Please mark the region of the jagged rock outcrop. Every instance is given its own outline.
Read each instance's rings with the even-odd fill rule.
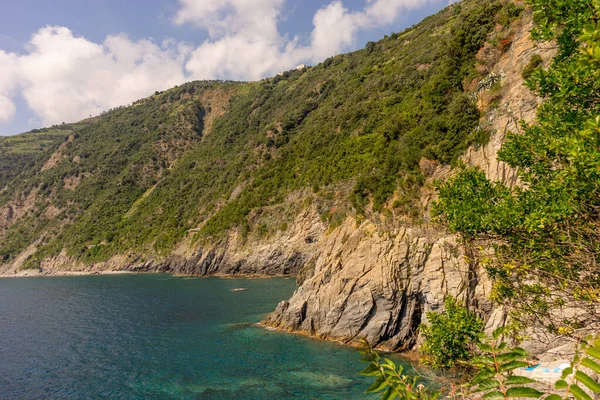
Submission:
[[[400,227],[396,230],[385,232],[367,221],[357,228],[354,220],[350,218],[340,228],[325,237],[319,247],[323,251],[307,266],[314,270],[311,277],[305,280],[290,300],[281,302],[275,311],[264,321],[267,325],[285,330],[302,332],[319,337],[352,343],[363,336],[380,347],[396,350],[407,350],[415,344],[417,327],[421,323],[425,312],[438,308],[446,294],[449,293],[491,312],[485,285],[476,285],[480,272],[476,266],[464,264],[461,247],[452,236],[435,236],[432,230]]]
[[[479,99],[479,108],[487,108],[483,122],[493,133],[485,146],[469,148],[462,158],[466,163],[481,168],[490,180],[503,182],[509,185],[517,184],[516,172],[504,163],[497,160],[497,153],[506,139],[508,132],[521,132],[520,121],[532,122],[535,118],[537,109],[541,102],[529,89],[524,86],[522,71],[530,62],[532,55],[537,54],[541,56],[547,66],[556,51],[556,47],[549,43],[536,45],[530,38],[530,31],[533,26],[531,15],[527,15],[515,21],[513,28],[513,41],[511,46],[493,67],[491,72],[501,76],[501,92],[496,106],[492,107],[485,104]]]

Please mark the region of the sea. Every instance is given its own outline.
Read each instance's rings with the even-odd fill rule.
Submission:
[[[154,274],[114,275],[10,278],[0,279],[0,399],[364,399],[378,398],[364,393],[371,380],[358,374],[365,366],[357,349],[300,335],[268,330],[256,324],[282,300],[288,299],[295,289],[295,280],[282,278],[250,279],[194,278]]]

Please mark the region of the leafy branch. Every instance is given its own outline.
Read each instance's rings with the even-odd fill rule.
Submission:
[[[472,393],[483,393],[483,399],[533,398],[540,398],[543,393],[527,385],[536,384],[536,380],[514,374],[515,370],[529,366],[525,359],[528,354],[525,350],[519,347],[508,348],[506,342],[499,340],[504,332],[504,328],[499,328],[493,332],[491,341],[477,343],[482,355],[473,357],[469,363],[480,370],[468,384]]]
[[[558,400],[569,399],[573,397],[578,400],[594,400],[588,393],[589,392],[600,394],[600,385],[585,370],[600,374],[600,337],[595,337],[590,336],[583,341],[579,350],[576,354],[570,367],[565,369],[562,374],[561,379],[555,383],[555,388],[564,391],[563,395],[553,394],[545,398],[545,400]]]
[[[426,390],[424,385],[419,383],[419,377],[404,374],[404,368],[400,365],[396,365],[393,361],[388,358],[382,358],[371,346],[368,341],[364,340],[362,342],[364,349],[360,352],[365,355],[364,361],[369,363],[369,366],[360,373],[364,376],[372,376],[376,377],[375,382],[367,389],[367,393],[377,393],[382,392],[382,400],[402,399],[419,400],[434,400],[440,398],[440,392],[430,392]]]
[[[529,366],[526,360],[528,352],[519,347],[511,347],[500,339],[506,328],[499,328],[493,332],[492,337],[478,343],[481,353],[465,363],[479,369],[470,381],[462,385],[456,384],[446,396],[453,399],[463,398],[481,398],[487,400],[506,400],[516,398],[542,398],[546,400],[595,400],[590,394],[600,394],[600,384],[590,376],[590,373],[600,374],[600,332],[587,338],[575,355],[569,368],[564,369],[561,378],[553,385],[558,393],[548,393],[538,390],[536,380],[516,374],[517,370]],[[364,376],[375,377],[374,383],[367,389],[367,393],[382,393],[381,399],[437,400],[446,397],[439,391],[431,391],[420,382],[421,377],[405,374],[403,367],[396,365],[390,358],[381,357],[370,345],[367,341],[363,340],[364,349],[360,352],[366,356],[363,360],[370,365],[360,373]]]

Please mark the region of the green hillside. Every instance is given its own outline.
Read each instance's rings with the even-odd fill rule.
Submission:
[[[42,258],[58,254],[62,249],[86,262],[105,260],[115,254],[132,253],[165,256],[193,229],[197,240],[216,240],[229,229],[239,229],[246,235],[267,235],[286,227],[297,210],[288,197],[295,193],[310,193],[301,201],[343,202],[336,210],[324,209],[323,219],[334,225],[347,211],[358,216],[391,212],[417,216],[421,213],[414,195],[424,179],[418,163],[423,158],[442,164],[450,163],[473,142],[483,143],[490,134],[479,126],[480,116],[466,89],[480,78],[475,69],[475,55],[486,39],[504,49],[503,31],[521,11],[512,3],[484,0],[465,0],[405,31],[368,44],[363,50],[330,58],[316,66],[287,72],[255,83],[192,82],[104,114],[88,124],[70,128],[68,141],[66,131],[44,139],[37,135],[36,151],[23,163],[10,169],[0,163],[0,187],[7,186],[0,194],[0,209],[32,195],[35,200],[25,215],[0,230],[0,259],[10,261],[34,241],[38,250],[25,265],[36,268]],[[3,154],[20,154],[31,133],[0,142]],[[270,212],[278,215],[274,220],[265,217]]]
[[[34,166],[37,161],[45,160],[45,156],[49,156],[70,134],[81,127],[86,124],[65,124],[48,128],[36,130],[18,135],[6,137],[0,137],[0,166],[0,189],[7,185],[10,181],[22,171],[26,170]]]

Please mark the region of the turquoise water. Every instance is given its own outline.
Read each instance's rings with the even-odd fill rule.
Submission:
[[[289,297],[295,288],[294,280],[274,279],[236,280],[212,278],[204,279],[181,278],[164,275],[123,275],[115,276],[57,277],[0,279],[0,399],[342,399],[365,399],[364,390],[370,382],[356,375],[363,366],[355,349],[300,336],[262,329],[254,324],[275,307],[278,302]],[[230,291],[239,287],[249,288],[245,291]]]

